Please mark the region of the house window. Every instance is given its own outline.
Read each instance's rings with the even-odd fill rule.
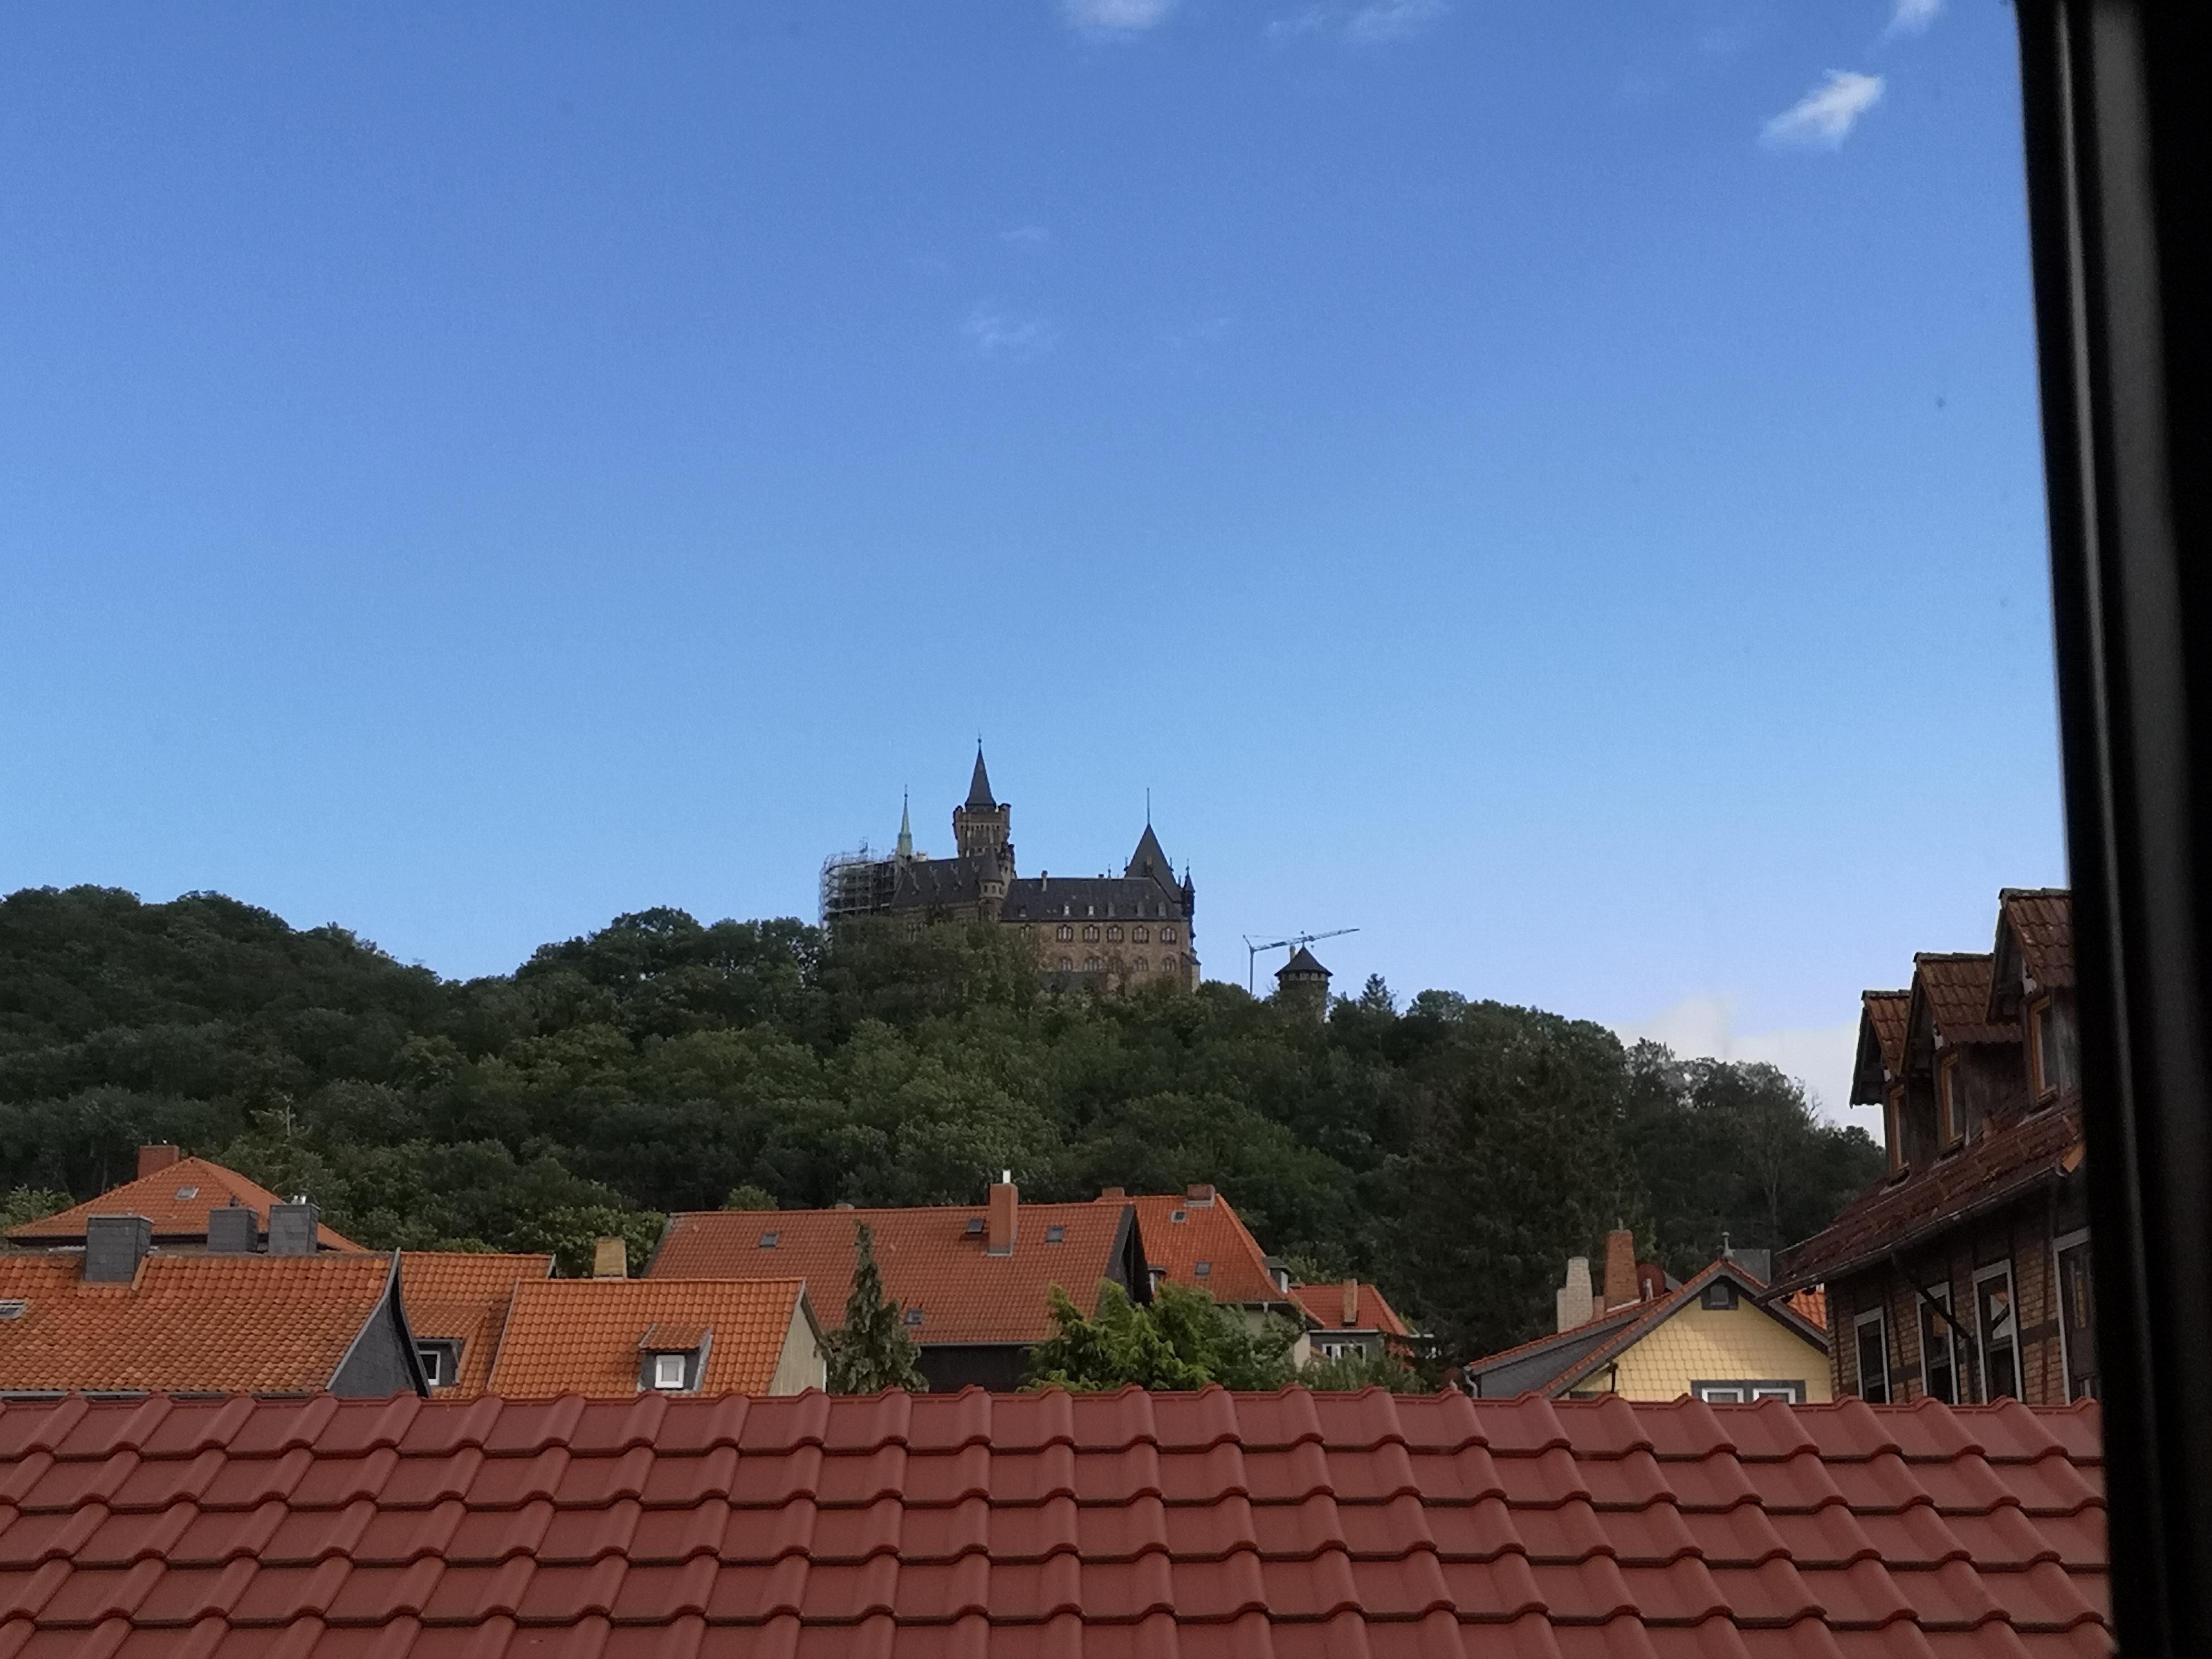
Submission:
[[[1194,1272],[1198,1278],[1209,1278],[1211,1272],[1211,1261],[1206,1260],[1201,1260],[1195,1263]]]
[[[918,1305],[907,1308],[904,1314],[904,1322],[907,1327],[919,1328],[923,1322],[923,1310]]]
[[[431,1339],[417,1341],[416,1352],[427,1383],[433,1390],[453,1387],[458,1376],[458,1360],[461,1345],[458,1340]]]
[[[1957,1052],[1945,1054],[1939,1063],[1937,1085],[1942,1145],[1947,1149],[1959,1144],[1964,1139],[1966,1121],[1964,1079]]]
[[[689,1355],[682,1352],[654,1353],[652,1357],[651,1377],[653,1389],[658,1391],[683,1391],[686,1386]]]
[[[965,1235],[971,1237],[981,1236],[985,1231],[985,1218],[980,1216],[969,1218],[965,1225]]]
[[[1132,937],[1133,942],[1140,944],[1149,942],[1149,930],[1146,927],[1140,925],[1132,928]]]
[[[199,1189],[195,1186],[188,1186],[178,1188],[176,1194],[177,1200],[186,1200],[196,1197]]]
[[[1887,1091],[1884,1109],[1885,1139],[1888,1157],[1888,1167],[1892,1173],[1901,1172],[1905,1167],[1902,1119],[1904,1091],[1902,1085],[1895,1085]]]
[[[0,1301],[0,1320],[15,1320],[21,1317],[28,1311],[28,1302],[21,1298],[8,1298]]]
[[[1105,938],[1110,942],[1120,942],[1123,937],[1123,929],[1118,925],[1108,927]]]
[[[759,1237],[758,1249],[771,1249],[777,1247],[780,1236],[779,1231],[771,1230],[764,1232]]]
[[[1977,1273],[1974,1280],[1975,1329],[1981,1352],[1984,1401],[2018,1397],[2020,1383],[2017,1326],[2012,1272],[2008,1262]]]
[[[1745,1391],[1741,1384],[1702,1382],[1693,1385],[1694,1397],[1709,1403],[1742,1403],[1745,1398]]]
[[[1162,943],[1174,943],[1176,939],[1176,930],[1170,926],[1163,926],[1159,930],[1159,939]]]
[[[1056,938],[1063,942],[1073,939],[1073,927],[1065,923],[1056,928]]]
[[[1929,1396],[1948,1404],[1959,1403],[1955,1334],[1949,1320],[1952,1299],[1951,1287],[1948,1283],[1927,1288],[1918,1305],[1923,1390]]]
[[[1751,1397],[1753,1401],[1769,1398],[1780,1399],[1790,1404],[1800,1403],[1802,1394],[1802,1384],[1796,1382],[1764,1382],[1751,1384]]]
[[[1170,1219],[1172,1224],[1179,1224],[1183,1223],[1187,1220],[1188,1212],[1184,1209],[1178,1208],[1170,1212]]]
[[[1064,1242],[1066,1237],[1066,1226],[1060,1224],[1051,1224],[1047,1226],[1045,1232],[1045,1243],[1060,1243]]]
[[[2059,1237],[2054,1243],[2058,1293],[2058,1322],[2069,1401],[2098,1397],[2099,1387],[2094,1334],[2094,1312],[2088,1236],[2085,1231]]]
[[[1876,1309],[1857,1316],[1854,1322],[1855,1351],[1859,1397],[1869,1403],[1887,1403],[1889,1395],[1887,1360],[1886,1323],[1881,1310]]]
[[[2062,1075],[2055,1009],[2048,996],[2032,1005],[2028,1012],[2031,1076],[2038,1100],[2052,1097],[2061,1088]]]
[[[1706,1287],[1701,1297],[1701,1304],[1706,1310],[1721,1311],[1732,1310],[1739,1304],[1737,1286],[1730,1280],[1718,1279]]]

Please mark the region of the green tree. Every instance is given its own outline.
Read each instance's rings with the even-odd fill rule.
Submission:
[[[872,1229],[864,1222],[856,1224],[854,1270],[842,1328],[826,1335],[827,1387],[831,1394],[872,1394],[893,1388],[923,1393],[927,1387],[917,1367],[918,1347],[905,1328],[902,1308],[886,1295],[873,1251]]]
[[[40,1219],[72,1207],[76,1201],[67,1192],[19,1185],[0,1196],[0,1249],[8,1249],[4,1237],[6,1231],[21,1224]]]
[[[1256,1334],[1238,1310],[1220,1307],[1201,1291],[1170,1285],[1163,1285],[1149,1308],[1134,1304],[1117,1283],[1102,1282],[1096,1316],[1085,1318],[1060,1286],[1051,1287],[1051,1310],[1056,1333],[1031,1350],[1029,1387],[1061,1386],[1074,1391],[1106,1391],[1133,1385],[1149,1389],[1184,1390],[1215,1382],[1234,1389],[1266,1390],[1281,1387],[1291,1379],[1290,1351],[1298,1334],[1287,1322],[1272,1321]]]
[[[1317,1392],[1355,1391],[1378,1386],[1395,1393],[1418,1393],[1429,1391],[1426,1384],[1410,1364],[1399,1356],[1387,1351],[1356,1350],[1340,1356],[1316,1358],[1297,1371],[1295,1380],[1302,1386]]]

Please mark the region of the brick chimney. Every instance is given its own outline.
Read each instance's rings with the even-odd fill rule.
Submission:
[[[1358,1280],[1348,1278],[1342,1284],[1341,1307],[1341,1324],[1348,1328],[1358,1323]]]
[[[143,1178],[176,1164],[180,1160],[180,1149],[175,1145],[163,1144],[140,1146],[137,1156],[137,1176]]]
[[[1125,1188],[1119,1185],[1103,1187],[1099,1194],[1100,1200],[1119,1200],[1126,1197]]]
[[[1610,1310],[1638,1300],[1639,1291],[1632,1231],[1617,1228],[1608,1234],[1603,1285],[1603,1309]]]
[[[988,1226],[987,1253],[996,1256],[1012,1253],[1018,1233],[1018,1190],[1012,1180],[1010,1170],[1003,1171],[1001,1182],[990,1185],[988,1194]]]
[[[1209,1183],[1192,1183],[1187,1187],[1186,1203],[1194,1206],[1211,1205],[1214,1200],[1216,1194],[1214,1187]]]
[[[596,1279],[623,1279],[628,1277],[626,1241],[619,1237],[601,1237],[595,1238],[592,1277]]]

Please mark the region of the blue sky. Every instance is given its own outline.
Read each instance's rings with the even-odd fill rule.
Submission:
[[[1117,866],[1152,809],[1169,852],[1193,866],[1208,973],[1242,978],[1244,934],[1358,927],[1321,951],[1338,974],[1533,1003],[1727,1052],[1784,1056],[1828,1096],[1861,987],[1903,981],[1914,948],[1986,948],[1998,885],[2063,880],[2011,14],[1996,0],[1678,0],[1558,9],[1462,0],[1016,0],[960,6],[765,3],[739,7],[9,8],[0,32],[0,886],[112,883],[154,897],[216,888],[460,975],[507,969],[535,945],[657,902],[709,916],[809,914],[823,855],[895,831],[902,786],[937,848],[981,732],[1026,872]]]

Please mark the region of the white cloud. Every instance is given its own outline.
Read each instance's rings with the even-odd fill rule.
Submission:
[[[1663,1043],[1680,1057],[1766,1062],[1802,1083],[1819,1115],[1834,1123],[1856,1122],[1880,1137],[1879,1113],[1874,1109],[1852,1109],[1848,1103],[1859,1027],[1856,1018],[1835,1026],[1747,1032],[1737,1030],[1735,1000],[1722,995],[1690,996],[1646,1019],[1614,1028],[1625,1042],[1648,1038]]]
[[[1364,0],[1364,3],[1349,4],[1343,0],[1316,0],[1295,12],[1270,21],[1264,30],[1268,39],[1281,44],[1307,35],[1329,34],[1364,45],[1385,44],[1413,37],[1441,20],[1450,10],[1449,0]]]
[[[1885,85],[1881,77],[1851,71],[1830,70],[1826,80],[1798,102],[1768,122],[1763,132],[1764,142],[1772,146],[1806,146],[1831,149],[1839,146],[1863,114],[1880,100]]]
[[[1004,244],[1018,251],[1029,252],[1041,252],[1050,245],[1052,239],[1049,230],[1044,227],[1030,224],[1011,228],[999,233],[999,240]]]
[[[979,305],[963,325],[962,332],[982,356],[1015,361],[1031,359],[1052,349],[1059,340],[1059,329],[1048,318],[1019,316],[985,305]]]
[[[1071,27],[1096,36],[1128,38],[1163,23],[1175,6],[1176,0],[1062,0],[1063,16]]]
[[[1889,36],[1924,32],[1936,20],[1943,9],[1944,0],[1894,0],[1893,15],[1885,33]]]

